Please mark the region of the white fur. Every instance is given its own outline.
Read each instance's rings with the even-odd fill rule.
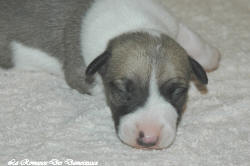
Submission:
[[[158,126],[160,129],[159,143],[156,146],[156,148],[164,148],[170,145],[173,141],[175,137],[176,133],[176,124],[178,115],[174,107],[170,103],[166,102],[160,94],[154,72],[152,72],[150,83],[150,90],[149,97],[147,100],[146,104],[142,107],[138,109],[133,113],[126,115],[121,118],[119,127],[118,131],[118,135],[121,140],[129,145],[137,147],[136,140],[138,138],[139,132],[138,125],[147,125],[149,124],[153,126]]]
[[[14,41],[11,43],[11,47],[13,54],[13,61],[15,66],[14,69],[24,70],[37,71],[44,71],[61,76],[62,74],[61,64],[59,63],[57,59],[38,49],[33,48],[23,45],[23,44],[16,41]]]
[[[123,33],[137,31],[144,31],[152,33],[154,35],[160,32],[167,34],[172,37],[176,38],[178,31],[178,24],[175,18],[172,17],[161,4],[156,3],[156,1],[150,0],[99,0],[94,2],[83,21],[81,35],[82,53],[87,64],[88,64],[103,52],[105,49],[109,40]]]
[[[87,65],[104,51],[107,46],[109,40],[124,33],[136,31],[141,31],[148,32],[153,35],[157,35],[160,33],[166,34],[174,39],[194,58],[207,70],[211,70],[216,68],[219,65],[220,55],[219,51],[203,40],[196,34],[182,24],[168,12],[166,8],[161,4],[155,0],[100,0],[94,2],[91,9],[88,12],[82,23],[81,36],[81,50]]]

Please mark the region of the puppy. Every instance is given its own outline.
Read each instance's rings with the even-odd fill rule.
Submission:
[[[82,93],[92,94],[103,88],[106,96],[107,102],[111,110],[117,135],[123,143],[138,148],[144,148],[159,149],[168,147],[175,139],[177,124],[181,116],[186,100],[191,78],[195,78],[202,84],[206,85],[208,81],[205,70],[209,71],[218,68],[220,57],[219,51],[207,43],[191,30],[168,13],[163,5],[154,0],[76,0],[72,1],[64,0],[21,0],[1,1],[0,10],[0,67],[7,69],[11,68],[29,70],[45,70],[52,73],[58,74],[62,72],[68,85]]]

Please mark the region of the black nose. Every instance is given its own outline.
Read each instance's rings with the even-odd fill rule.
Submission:
[[[143,147],[147,147],[146,148],[154,146],[157,144],[158,139],[152,139],[152,141],[145,141],[145,135],[143,131],[140,131],[139,133],[139,137],[137,139],[137,144]]]

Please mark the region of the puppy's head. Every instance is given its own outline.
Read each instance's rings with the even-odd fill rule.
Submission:
[[[92,62],[85,71],[89,77],[97,72],[101,75],[105,89],[107,101],[111,109],[113,118],[118,136],[123,142],[134,147],[141,148],[149,148],[160,149],[169,146],[174,140],[176,132],[176,126],[181,114],[186,101],[189,84],[192,75],[196,77],[202,84],[207,84],[207,77],[202,67],[193,59],[187,55],[186,51],[173,40],[165,35],[153,36],[147,33],[136,33],[131,33],[122,35],[110,41],[106,51]]]

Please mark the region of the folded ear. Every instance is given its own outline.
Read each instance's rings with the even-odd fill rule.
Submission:
[[[102,66],[106,63],[109,58],[111,54],[112,53],[110,53],[107,51],[106,51],[103,53],[91,62],[88,66],[86,70],[86,76],[90,76],[94,75],[97,71],[101,69]]]
[[[196,77],[202,84],[206,84],[208,83],[208,79],[205,71],[201,65],[195,60],[189,56],[188,59],[189,57],[189,61],[193,72]]]

